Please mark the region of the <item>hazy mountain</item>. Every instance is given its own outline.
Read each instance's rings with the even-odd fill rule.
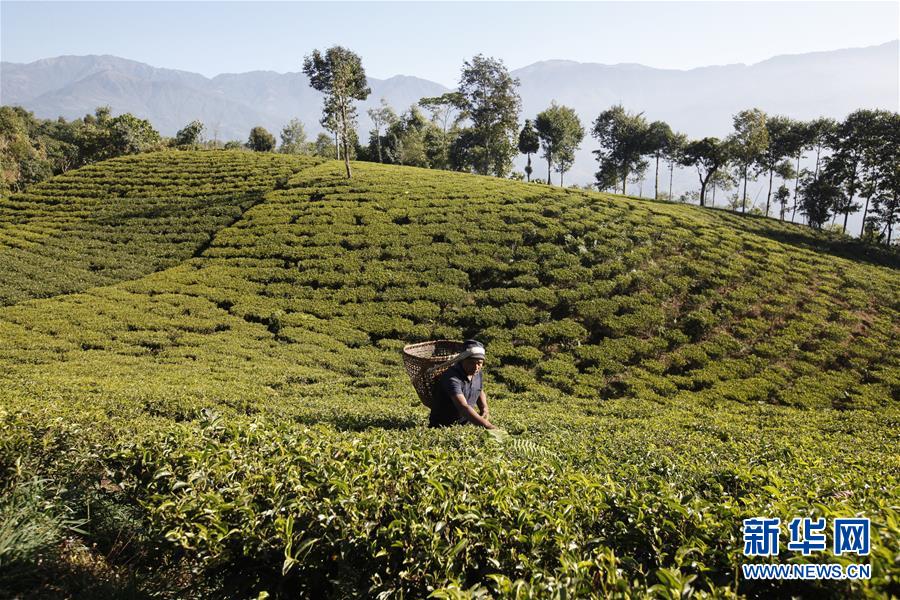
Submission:
[[[29,64],[0,63],[0,104],[23,106],[43,118],[62,116],[72,119],[93,111],[97,106],[110,105],[114,114],[128,112],[150,120],[163,135],[172,135],[191,120],[199,119],[207,125],[209,138],[246,140],[251,127],[262,125],[276,134],[292,118],[296,117],[302,120],[312,136],[322,129],[318,123],[321,113],[322,95],[309,87],[307,77],[301,73],[281,74],[269,71],[219,75],[211,79],[195,73],[155,68],[145,64],[112,56],[66,56],[37,61]],[[438,95],[448,90],[441,85],[416,77],[396,76],[385,80],[369,79],[372,94],[369,101],[360,105],[360,124],[364,129],[370,125],[364,109],[378,103],[382,97],[399,109],[405,108],[423,96]]]
[[[733,113],[756,106],[770,113],[808,119],[824,115],[840,119],[859,107],[898,110],[898,72],[898,41],[877,46],[777,57],[756,64],[713,66],[682,71],[651,68],[634,64],[608,65],[557,60],[539,62],[512,72],[520,81],[524,120],[547,107],[553,100],[576,108],[587,131],[599,112],[618,102],[633,111],[643,111],[648,120],[662,120],[693,137],[728,134]],[[129,112],[150,120],[164,135],[171,135],[194,118],[206,123],[208,137],[245,140],[252,126],[263,125],[277,135],[283,125],[294,116],[303,120],[311,137],[320,131],[321,95],[310,88],[303,73],[277,73],[269,71],[219,75],[210,79],[199,74],[159,68],[111,56],[64,56],[26,64],[0,63],[0,103],[20,104],[44,118],[81,116],[101,105],[111,105],[114,114]],[[439,84],[415,77],[397,76],[385,80],[369,79],[372,95],[359,109],[362,140],[371,125],[364,111],[384,98],[400,112],[423,96],[437,95],[448,90]],[[588,183],[597,167],[591,152],[597,146],[588,134],[566,183]],[[675,190],[696,187],[694,174],[686,171],[677,176]],[[546,177],[546,168],[537,161],[535,175]]]

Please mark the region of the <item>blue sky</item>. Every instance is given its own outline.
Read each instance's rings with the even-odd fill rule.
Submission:
[[[205,75],[256,70],[299,71],[304,53],[339,43],[361,54],[368,75],[381,79],[397,74],[415,75],[454,87],[463,61],[480,52],[503,59],[511,70],[548,58],[612,64],[630,62],[661,68],[685,69],[713,64],[752,63],[777,55],[880,44],[900,37],[900,4],[896,2],[588,2],[557,3],[535,2],[391,2],[327,2],[1,2],[0,7],[0,56],[4,61],[25,62],[66,54],[111,54],[163,67],[194,71]]]

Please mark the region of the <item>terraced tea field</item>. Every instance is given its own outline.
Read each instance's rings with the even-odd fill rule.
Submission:
[[[900,275],[896,255],[869,250],[770,219],[455,173],[358,163],[349,182],[337,162],[235,152],[178,152],[113,160],[62,176],[0,203],[0,484],[5,491],[0,512],[0,589],[23,594],[152,597],[461,597],[888,597],[900,593],[900,410]],[[743,556],[742,519],[757,517],[870,517],[873,549],[868,557],[783,552],[771,562],[861,562],[872,565],[872,579],[859,581],[748,581],[739,574]],[[498,438],[468,427],[433,431],[401,366],[399,350],[406,342],[443,338],[479,338],[487,344],[486,384],[494,421],[511,435]]]

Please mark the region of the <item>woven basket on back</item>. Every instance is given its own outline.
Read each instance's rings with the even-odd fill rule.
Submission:
[[[434,381],[442,375],[451,364],[451,360],[464,350],[464,343],[459,341],[445,340],[436,340],[404,346],[402,353],[405,368],[420,399],[425,406],[431,407],[432,401],[432,390]]]

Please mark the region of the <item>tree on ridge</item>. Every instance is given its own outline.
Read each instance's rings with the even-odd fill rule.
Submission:
[[[276,142],[275,137],[267,130],[261,126],[257,126],[252,128],[248,139],[247,146],[249,149],[257,152],[269,152],[275,149]]]
[[[544,151],[544,157],[548,163],[548,185],[551,180],[551,168],[554,164],[560,174],[560,183],[562,187],[564,173],[569,169],[574,161],[574,154],[584,137],[584,129],[574,110],[570,107],[558,105],[553,101],[550,107],[538,114],[535,120],[535,126],[541,147]]]
[[[340,46],[333,46],[323,54],[315,49],[311,55],[304,58],[303,71],[309,78],[311,87],[325,94],[323,114],[327,117],[333,117],[343,154],[347,178],[351,178],[352,174],[349,160],[350,152],[351,129],[355,129],[356,111],[353,100],[366,100],[371,91],[367,84],[366,76],[359,56],[351,51]]]
[[[457,149],[457,155],[466,157],[476,172],[484,175],[493,174],[501,178],[508,173],[517,150],[518,117],[521,107],[521,100],[517,91],[519,80],[511,76],[501,60],[479,54],[470,61],[464,61],[457,97],[462,116],[471,122],[469,135],[462,133],[456,141],[465,143],[466,147]]]
[[[619,179],[622,183],[622,195],[626,190],[626,183],[630,174],[643,171],[648,165],[643,159],[647,124],[642,113],[634,114],[628,113],[622,105],[616,105],[601,113],[593,123],[592,136],[599,141],[601,148],[593,151],[600,165],[600,169],[595,175],[599,188],[606,189]]]
[[[746,214],[746,191],[748,178],[753,167],[759,166],[769,145],[769,136],[766,127],[766,113],[757,108],[740,111],[733,118],[734,132],[729,136],[728,141],[731,147],[731,155],[741,175],[743,181],[742,204],[742,212]]]
[[[520,130],[518,141],[518,149],[520,153],[526,154],[527,160],[525,171],[529,183],[533,170],[530,156],[539,150],[539,144],[540,140],[531,120],[527,118],[521,132]]]

